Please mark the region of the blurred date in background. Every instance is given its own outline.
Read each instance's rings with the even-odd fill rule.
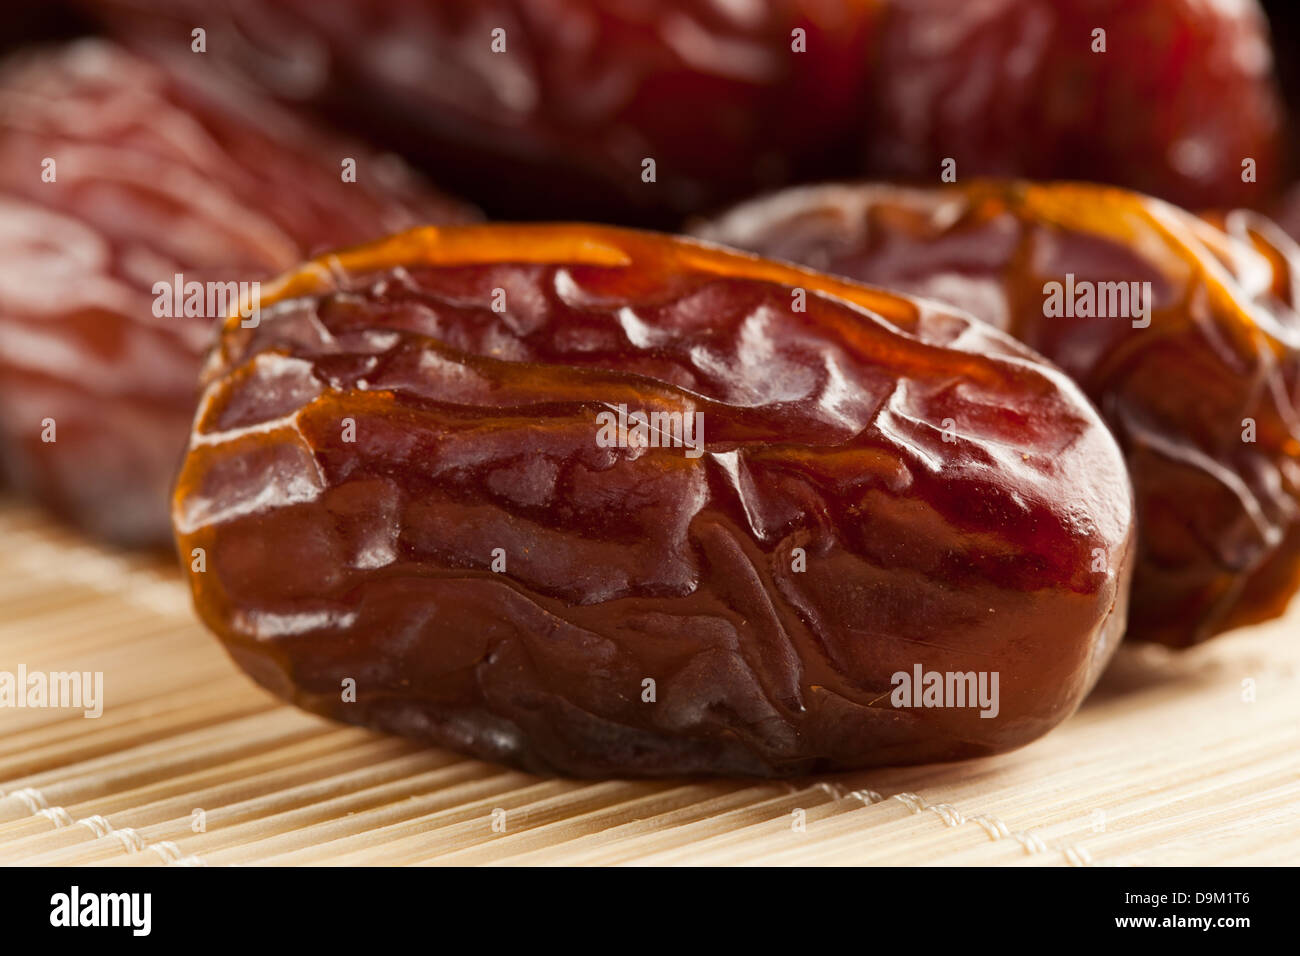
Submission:
[[[459,191],[497,217],[581,219],[673,227],[681,218],[774,186],[819,178],[878,177],[934,183],[947,162],[958,176],[994,175],[1110,182],[1196,208],[1264,204],[1286,177],[1280,150],[1283,115],[1265,18],[1254,0],[1224,4],[1184,0],[388,0],[324,3],[306,0],[80,0],[78,10],[133,45],[186,45],[194,29],[203,29],[206,54],[286,100],[302,104],[405,154],[447,187]],[[1278,37],[1295,42],[1289,17]],[[1254,163],[1249,182],[1241,174],[1246,159]]]

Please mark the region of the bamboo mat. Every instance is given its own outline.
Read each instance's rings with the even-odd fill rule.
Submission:
[[[0,709],[0,864],[137,866],[255,864],[927,864],[1032,865],[1293,864],[1300,861],[1300,605],[1286,620],[1242,631],[1180,656],[1155,648],[1126,648],[1080,712],[1047,737],[1012,754],[954,765],[883,770],[793,783],[738,781],[590,782],[540,778],[317,719],[278,703],[245,679],[192,617],[182,580],[168,565],[98,549],[14,502],[0,501],[0,671],[103,671],[105,705],[97,720],[68,709]]]

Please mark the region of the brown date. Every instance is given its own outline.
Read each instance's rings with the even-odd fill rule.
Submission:
[[[173,63],[148,62],[99,40],[11,59],[0,68],[0,469],[9,482],[81,527],[120,544],[167,547],[171,542],[167,501],[193,412],[200,364],[222,310],[213,307],[218,284],[266,279],[324,248],[369,239],[416,223],[470,221],[470,211],[417,183],[392,160],[311,128],[280,107],[250,95],[231,82]],[[356,182],[343,182],[343,161],[356,161]],[[160,290],[159,282],[183,292],[183,299]]]
[[[208,32],[207,54],[231,62],[285,100],[307,103],[415,160],[441,183],[466,194],[501,218],[601,219],[676,227],[682,216],[800,178],[838,174],[837,164],[855,154],[878,0],[763,0],[738,4],[703,0],[354,0],[86,0],[125,38],[189,45],[191,25],[202,24]],[[647,181],[646,159],[654,160],[653,181]]]
[[[884,185],[833,185],[792,190],[743,205],[698,231],[708,238],[845,276],[951,302],[1015,336],[1063,368],[1095,402],[1125,449],[1136,497],[1140,539],[1128,635],[1176,646],[1192,645],[1226,629],[1279,615],[1300,582],[1300,327],[1295,297],[1300,251],[1276,226],[1257,214],[1238,211],[1219,218],[1222,229],[1158,200],[1100,186],[986,181],[948,189],[912,190]]]
[[[1122,636],[1132,549],[1131,492],[1120,452],[1097,414],[1069,379],[1013,339],[957,311],[692,241],[605,227],[536,225],[420,229],[311,262],[267,291],[259,324],[231,318],[204,374],[206,386],[174,497],[173,520],[199,614],[236,660],[264,687],[313,711],[532,769],[580,775],[784,774],[971,757],[1026,744],[1072,713]]]
[[[123,35],[187,46],[194,23],[208,29],[207,56],[228,60],[283,98],[308,103],[390,145],[503,218],[599,219],[676,227],[682,217],[784,182],[862,175],[935,181],[950,157],[959,176],[1006,175],[1113,182],[1195,207],[1264,204],[1277,176],[1280,109],[1266,24],[1254,0],[852,0],[757,0],[741,4],[698,0],[82,0]],[[655,183],[642,180],[645,158],[656,160]],[[1242,181],[1245,159],[1253,160],[1253,181]]]
[[[1011,176],[1111,183],[1159,196],[1188,207],[1260,205],[1277,182],[1282,109],[1274,77],[1266,20],[1254,0],[1224,4],[1187,0],[890,0],[880,29],[879,58],[873,73],[873,112],[864,174],[886,179],[903,177],[936,182],[945,159],[953,158],[959,182],[978,176]],[[1247,158],[1254,163],[1249,177],[1243,175]]]

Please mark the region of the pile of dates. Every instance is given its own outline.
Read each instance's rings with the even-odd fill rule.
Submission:
[[[122,546],[177,550],[201,618],[255,681],[304,709],[535,771],[585,776],[794,775],[992,755],[1034,741],[1080,706],[1124,637],[1180,648],[1283,614],[1300,581],[1300,197],[1286,143],[1295,31],[1254,4],[1177,0],[478,0],[71,0],[20,22],[0,67],[0,481],[92,535]]]

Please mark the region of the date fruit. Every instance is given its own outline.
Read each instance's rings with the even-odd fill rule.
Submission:
[[[231,318],[204,374],[206,386],[172,504],[177,542],[201,617],[257,682],[308,710],[540,771],[578,775],[785,774],[966,757],[1004,751],[1038,737],[1076,709],[1122,635],[1133,542],[1131,491],[1119,447],[1070,379],[1009,337],[954,310],[691,241],[600,226],[430,227],[315,260],[269,289],[259,324]]]
[[[704,237],[864,281],[950,302],[1010,333],[1063,368],[1095,402],[1125,450],[1136,496],[1140,544],[1128,633],[1132,637],[1185,647],[1229,628],[1280,615],[1300,582],[1300,330],[1295,301],[1300,251],[1276,226],[1257,214],[1239,211],[1218,219],[1223,229],[1158,200],[1102,186],[979,181],[962,187],[918,190],[871,184],[808,187],[753,201],[698,229]]]
[[[1254,0],[755,0],[332,0],[82,0],[122,36],[188,46],[196,23],[207,31],[207,57],[226,59],[284,99],[306,103],[394,148],[503,218],[599,219],[663,226],[786,182],[858,175],[936,181],[950,158],[959,176],[1006,175],[1113,182],[1193,207],[1264,203],[1277,172],[1281,111],[1265,22]],[[645,159],[655,160],[654,182],[646,182]]]
[[[1224,4],[1192,0],[890,0],[881,30],[879,59],[873,74],[873,112],[864,174],[884,179],[913,178],[934,184],[949,159],[960,182],[980,175],[1109,182],[1161,197],[1190,208],[1259,204],[1279,181],[1277,169],[1283,110],[1274,77],[1266,20],[1254,0]]]
[[[82,41],[63,48],[21,56],[0,66],[0,471],[11,484],[86,530],[123,545],[169,547],[168,499],[194,410],[199,371],[216,323],[225,313],[220,296],[237,300],[237,284],[271,277],[322,249],[373,238],[423,222],[471,221],[470,211],[417,183],[394,161],[309,127],[292,114],[206,72],[147,61],[101,41]],[[355,182],[345,181],[347,160],[355,163]]]
[[[303,102],[408,156],[441,183],[471,196],[500,218],[606,219],[675,228],[687,213],[708,209],[799,178],[840,173],[829,161],[855,155],[878,0],[767,0],[740,4],[701,0],[353,0],[93,0],[86,4],[135,41],[145,34],[176,45],[189,44],[191,25],[204,25],[209,55],[226,59],[286,100]]]

